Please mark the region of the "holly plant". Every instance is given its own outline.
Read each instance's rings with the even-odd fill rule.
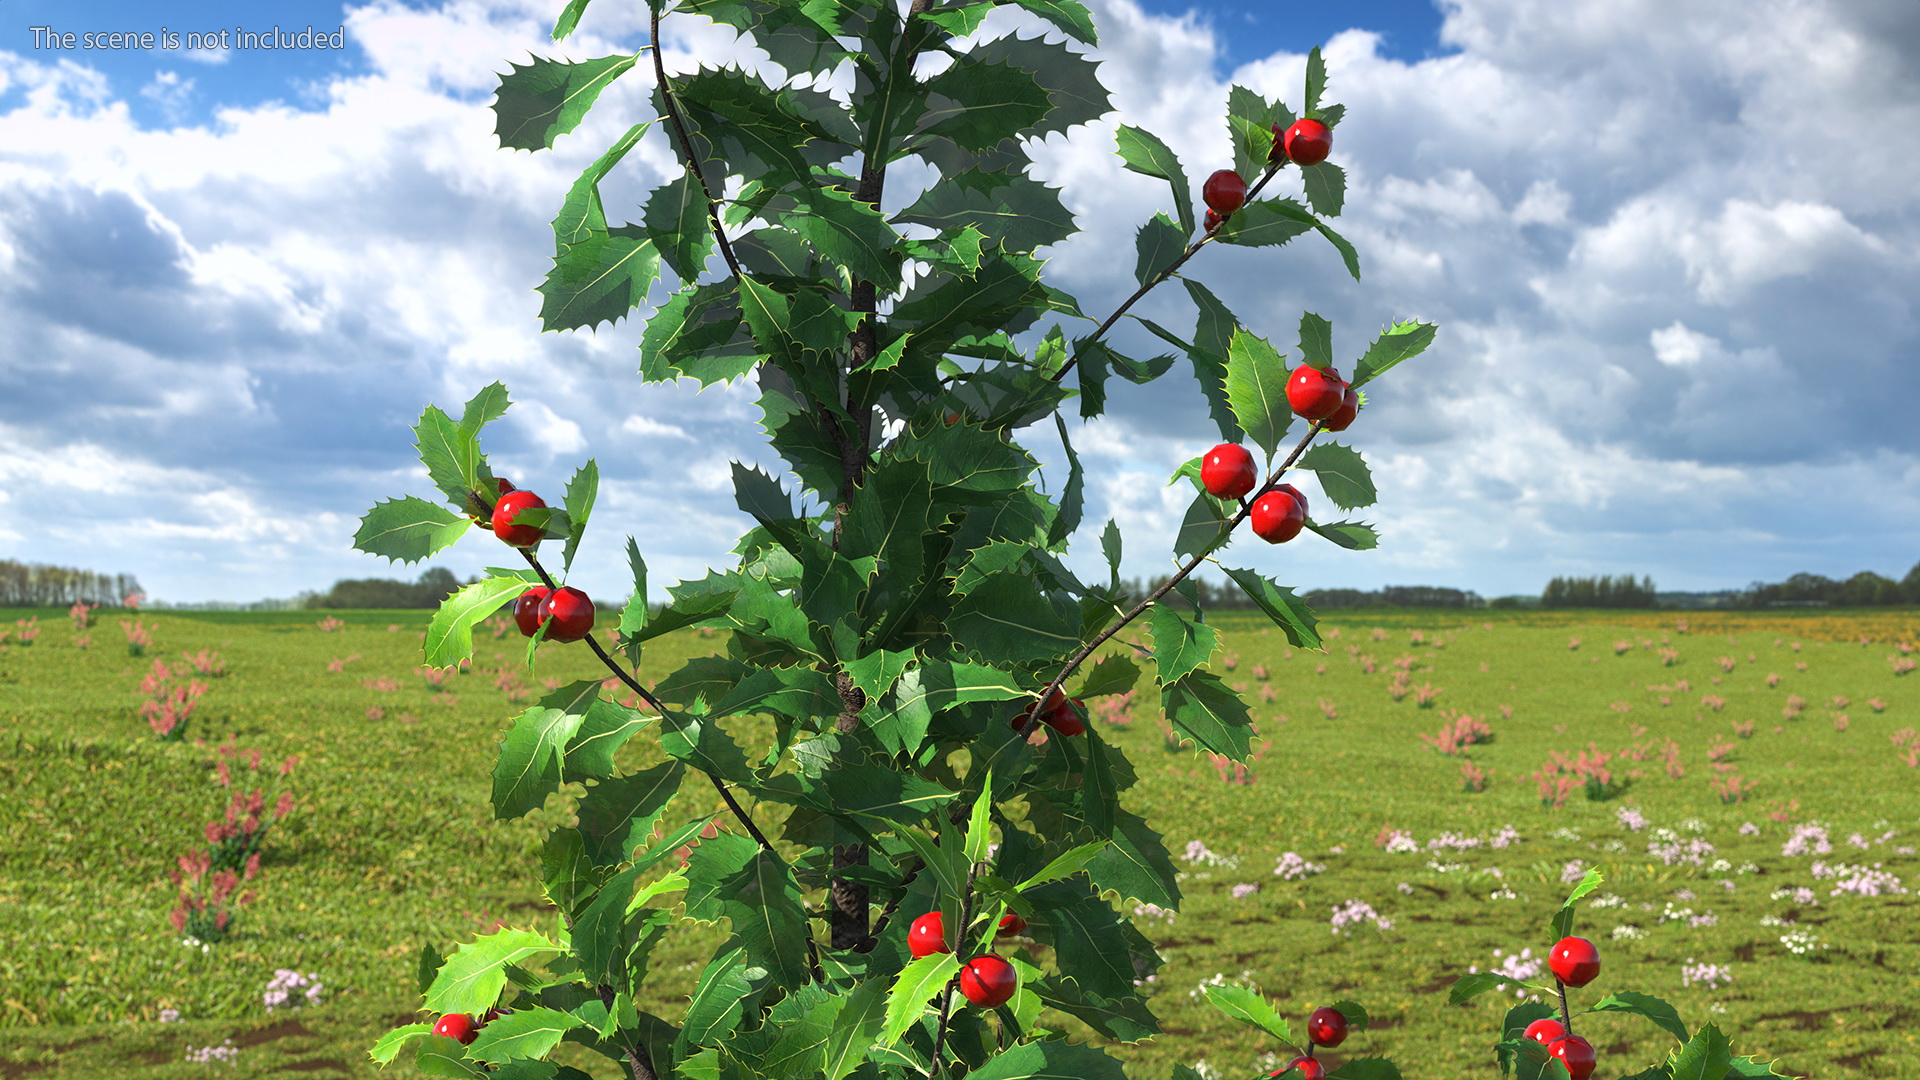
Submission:
[[[1574,1031],[1574,1017],[1598,1014],[1629,1014],[1645,1019],[1676,1039],[1678,1044],[1664,1060],[1630,1075],[1611,1065],[1606,1074],[1628,1080],[1725,1080],[1784,1076],[1769,1063],[1760,1063],[1751,1056],[1734,1057],[1730,1037],[1711,1021],[1691,1034],[1675,1008],[1664,999],[1632,991],[1614,991],[1576,1015],[1569,1005],[1568,988],[1584,988],[1601,973],[1602,957],[1592,941],[1571,935],[1577,903],[1605,879],[1598,870],[1589,868],[1552,919],[1550,933],[1556,940],[1547,953],[1549,969],[1556,978],[1553,986],[1527,983],[1497,972],[1474,973],[1458,978],[1450,993],[1450,1004],[1463,1004],[1488,991],[1512,986],[1558,999],[1558,1009],[1544,1000],[1526,1001],[1507,1010],[1494,1051],[1502,1075],[1524,1080],[1588,1080],[1599,1066],[1599,1055],[1590,1041]]]
[[[1031,175],[1031,142],[1082,128],[1112,111],[1093,62],[1090,12],[1070,0],[647,0],[652,43],[631,54],[513,65],[493,105],[503,148],[541,151],[575,128],[615,79],[651,77],[653,116],[636,121],[577,178],[555,216],[553,265],[539,289],[545,330],[598,328],[642,307],[656,280],[672,284],[638,335],[643,382],[756,380],[764,430],[785,472],[732,465],[736,504],[753,519],[727,567],[672,586],[654,611],[640,544],[625,540],[632,596],[596,633],[592,598],[564,581],[587,539],[600,473],[589,459],[557,491],[537,478],[495,476],[480,437],[511,405],[497,382],[452,414],[429,405],[415,429],[420,458],[444,505],[413,496],[376,504],[355,536],[358,550],[413,564],[481,530],[506,564],[443,602],[424,640],[426,664],[451,667],[472,656],[474,626],[508,604],[529,648],[586,647],[623,688],[617,701],[596,678],[561,687],[510,721],[491,777],[494,814],[518,820],[573,784],[578,808],[546,837],[539,876],[557,915],[550,930],[506,928],[419,959],[429,1019],[388,1032],[370,1052],[383,1065],[405,1050],[430,1075],[566,1078],[590,1075],[546,1060],[561,1041],[588,1048],[634,1079],[1122,1077],[1103,1045],[1142,1041],[1161,1031],[1144,987],[1163,960],[1125,913],[1144,903],[1177,911],[1182,895],[1162,834],[1124,804],[1137,771],[1089,718],[1086,701],[1133,690],[1147,668],[1167,722],[1201,750],[1246,762],[1254,727],[1247,707],[1207,664],[1219,644],[1189,575],[1248,530],[1274,544],[1308,531],[1350,550],[1376,546],[1367,523],[1314,519],[1286,471],[1312,470],[1331,505],[1352,512],[1375,502],[1369,467],[1352,447],[1315,436],[1365,421],[1362,387],[1429,345],[1433,325],[1393,323],[1338,374],[1328,320],[1302,314],[1294,351],[1254,334],[1192,270],[1213,245],[1269,250],[1313,232],[1358,279],[1358,254],[1328,223],[1344,204],[1345,173],[1327,157],[1345,109],[1323,101],[1327,73],[1317,48],[1309,58],[1300,113],[1238,86],[1226,98],[1229,144],[1204,187],[1204,222],[1185,166],[1154,133],[1120,124],[1116,150],[1127,169],[1166,182],[1170,207],[1137,227],[1136,291],[1109,314],[1092,314],[1044,275],[1041,251],[1079,232],[1057,189]],[[1241,449],[1226,480],[1205,476],[1198,454],[1173,475],[1195,493],[1171,545],[1178,573],[1136,604],[1121,592],[1121,533],[1111,519],[1099,536],[1110,578],[1083,582],[1060,557],[1083,522],[1085,473],[1059,410],[1075,397],[1082,420],[1103,415],[1112,378],[1143,385],[1190,370],[1218,440]],[[659,50],[661,21],[684,16],[728,25],[767,62],[669,73]],[[727,927],[684,1002],[646,988],[650,958],[668,934],[690,923]],[[609,219],[599,185],[646,141],[679,163],[627,224]],[[1221,567],[1297,648],[1322,649],[1314,615],[1292,591],[1252,567]],[[1386,1058],[1315,1058],[1367,1022],[1363,1007],[1342,1001],[1294,1070],[1345,1080],[1397,1078]],[[725,631],[726,650],[641,679],[649,641],[690,628]],[[1068,461],[1064,487],[1043,494],[1036,460],[1013,437],[1050,418]],[[1194,314],[1191,329],[1134,314],[1141,297],[1176,280]],[[975,35],[999,7],[1033,16],[1040,34]],[[552,34],[566,39],[590,4],[570,0]],[[747,716],[771,720],[770,740],[743,743]],[[1113,331],[1131,335],[1172,351],[1139,357]],[[1214,997],[1231,1015],[1255,1015],[1248,999]],[[1117,634],[1144,617],[1151,646]]]

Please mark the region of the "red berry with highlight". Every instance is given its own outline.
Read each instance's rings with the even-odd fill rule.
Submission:
[[[1221,443],[1211,449],[1203,459],[1200,472],[1203,485],[1209,493],[1219,498],[1238,499],[1244,496],[1256,486],[1258,477],[1254,460],[1250,452],[1237,444]]]
[[[945,939],[942,912],[937,910],[923,915],[913,921],[908,934],[908,946],[912,957],[919,958],[936,953],[952,952]]]
[[[1322,430],[1333,432],[1344,431],[1356,417],[1359,407],[1358,392],[1349,387],[1346,391],[1341,405],[1334,413],[1322,422]]]
[[[1008,912],[1001,919],[998,930],[998,936],[1003,937],[1015,936],[1023,932],[1027,926],[1026,921],[1016,913]]]
[[[595,618],[594,606],[587,594],[577,588],[564,587],[547,597],[540,607],[541,614],[548,621],[547,640],[564,643],[582,640],[592,631]]]
[[[1544,1046],[1548,1046],[1566,1036],[1566,1029],[1560,1020],[1548,1017],[1533,1021],[1524,1031],[1523,1037],[1537,1042]]]
[[[1330,368],[1324,371],[1303,363],[1295,368],[1287,381],[1286,392],[1289,405],[1296,414],[1307,420],[1314,421],[1327,419],[1341,408],[1347,388],[1336,371]]]
[[[538,544],[544,536],[544,531],[536,526],[515,524],[515,517],[523,510],[547,507],[542,499],[531,491],[515,490],[506,493],[496,502],[491,521],[493,530],[499,538],[510,545],[527,549]]]
[[[471,1016],[461,1013],[443,1015],[433,1028],[433,1033],[455,1039],[464,1045],[470,1045],[477,1036],[477,1028]]]
[[[1596,1051],[1587,1040],[1578,1036],[1568,1036],[1554,1042],[1548,1046],[1549,1057],[1563,1062],[1573,1080],[1587,1080],[1595,1070],[1597,1059]]]
[[[1245,203],[1248,189],[1244,180],[1233,170],[1218,170],[1209,177],[1203,187],[1203,197],[1206,204],[1223,218],[1240,209]]]
[[[546,620],[546,615],[542,608],[545,601],[553,591],[544,585],[531,587],[516,600],[513,606],[513,617],[519,631],[526,637],[533,637]]]
[[[1305,1080],[1324,1080],[1325,1073],[1324,1066],[1316,1059],[1302,1056],[1292,1059],[1282,1070],[1269,1074],[1269,1078],[1277,1078],[1287,1075],[1289,1070],[1297,1069],[1300,1076]]]
[[[974,1005],[985,1007],[998,1007],[1011,999],[1018,986],[1017,974],[1009,962],[997,955],[985,955],[970,960],[961,970],[959,980],[961,992]]]
[[[1276,490],[1261,496],[1253,505],[1250,515],[1251,526],[1255,534],[1269,543],[1284,543],[1296,537],[1304,526],[1305,513],[1299,502],[1287,492]]]
[[[1549,954],[1549,967],[1560,981],[1570,987],[1584,987],[1596,977],[1600,969],[1600,961],[1596,947],[1587,939],[1569,936],[1562,939],[1553,946]]]
[[[1332,138],[1330,129],[1323,123],[1317,120],[1304,118],[1295,122],[1282,137],[1282,145],[1286,156],[1297,164],[1304,166],[1314,165],[1325,161],[1330,151]]]
[[[1210,209],[1206,212],[1204,225],[1206,233],[1211,234],[1217,230],[1218,228],[1226,219],[1214,211]]]
[[[1338,1047],[1348,1035],[1349,1023],[1343,1013],[1331,1007],[1322,1007],[1315,1010],[1310,1016],[1308,1022],[1308,1034],[1312,1043],[1327,1047]]]

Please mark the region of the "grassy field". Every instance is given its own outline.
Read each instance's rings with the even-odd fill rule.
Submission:
[[[1153,822],[1186,872],[1184,909],[1173,919],[1142,911],[1136,921],[1168,958],[1152,989],[1165,1035],[1118,1051],[1144,1079],[1202,1060],[1221,1077],[1247,1076],[1269,1048],[1195,998],[1199,983],[1218,978],[1257,986],[1294,1022],[1337,996],[1365,1002],[1376,1022],[1327,1057],[1390,1055],[1411,1078],[1497,1077],[1489,1046],[1509,997],[1449,1008],[1445,991],[1459,974],[1542,954],[1566,865],[1577,859],[1609,877],[1575,929],[1599,942],[1605,966],[1585,997],[1633,989],[1671,999],[1691,1027],[1713,1019],[1747,1052],[1817,1079],[1920,1076],[1914,1001],[1920,986],[1919,904],[1861,867],[1920,888],[1920,778],[1893,740],[1920,723],[1920,675],[1896,675],[1897,642],[1920,642],[1920,611],[1813,613],[1363,612],[1329,615],[1326,653],[1297,651],[1250,619],[1218,619],[1225,642],[1211,663],[1252,705],[1264,750],[1245,777],[1168,746],[1145,687],[1129,713],[1094,716],[1140,773],[1125,802]],[[142,613],[155,644],[129,657],[115,615],[97,622],[84,650],[62,611],[11,612],[0,623],[37,613],[39,639],[0,650],[0,1079],[377,1074],[365,1051],[386,1028],[420,1019],[413,970],[422,943],[445,950],[501,924],[547,929],[554,920],[536,885],[539,841],[571,800],[557,799],[527,821],[491,820],[488,772],[505,721],[553,683],[597,676],[584,649],[550,648],[528,673],[521,638],[481,632],[475,669],[435,689],[417,670],[424,613],[345,612],[340,630],[318,629],[319,613]],[[168,921],[177,891],[166,875],[227,806],[214,769],[218,745],[261,750],[261,786],[293,793],[297,808],[267,836],[253,903],[225,943],[188,948]],[[208,678],[182,743],[160,743],[137,713],[150,664],[216,650],[227,674]],[[1672,1044],[1633,1016],[1582,1018],[1607,1078],[1643,1069]],[[1610,753],[1611,790],[1544,806],[1534,776],[1551,754]],[[1482,793],[1463,791],[1461,762],[1421,740],[1466,715],[1490,727],[1493,739],[1465,751],[1490,776]],[[686,933],[652,965],[662,998],[690,991],[712,931]],[[687,632],[650,646],[644,678],[656,679],[724,642]],[[267,1011],[262,996],[281,968],[314,976],[318,1001]],[[1722,803],[1710,752],[1756,788],[1741,802]],[[1389,924],[1363,919],[1334,934],[1331,914],[1357,900]],[[232,1044],[231,1064],[191,1062],[189,1051]],[[555,1058],[611,1075],[599,1060],[564,1045]],[[1805,956],[1781,944],[1792,933],[1818,939]],[[636,739],[624,763],[639,768],[654,748]],[[253,788],[256,775],[237,763],[235,787]]]

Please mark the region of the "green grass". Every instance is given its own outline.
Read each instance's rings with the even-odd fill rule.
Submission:
[[[1920,890],[1920,861],[1894,848],[1920,844],[1920,773],[1899,760],[1889,735],[1920,724],[1920,676],[1894,675],[1894,640],[1920,641],[1920,612],[1879,610],[1814,614],[1362,611],[1330,615],[1327,653],[1302,652],[1244,616],[1216,620],[1225,637],[1212,668],[1243,690],[1267,746],[1246,785],[1225,783],[1204,755],[1169,752],[1144,688],[1126,727],[1095,718],[1139,773],[1123,801],[1159,828],[1186,875],[1184,909],[1173,921],[1138,920],[1167,956],[1153,990],[1166,1035],[1118,1052],[1141,1078],[1204,1059],[1226,1077],[1250,1075],[1266,1045],[1189,994],[1214,975],[1257,985],[1298,1028],[1311,1008],[1343,995],[1365,1002],[1377,1020],[1330,1057],[1392,1055],[1411,1077],[1497,1076],[1488,1048],[1503,1002],[1447,1007],[1446,987],[1470,965],[1493,966],[1493,950],[1542,952],[1568,860],[1600,866],[1621,906],[1582,912],[1577,928],[1601,945],[1603,974],[1578,1000],[1629,988],[1669,998],[1692,1027],[1712,1019],[1734,1034],[1736,1052],[1779,1058],[1784,1071],[1829,1078],[1920,1075],[1914,1028],[1915,896],[1831,897],[1806,858],[1781,856],[1790,828],[1768,814],[1828,823],[1833,862],[1879,864]],[[538,697],[542,680],[598,677],[585,650],[550,647],[526,674],[521,638],[480,632],[476,667],[436,694],[416,671],[425,612],[342,612],[343,632],[318,631],[319,612],[142,614],[156,641],[146,657],[128,657],[115,617],[98,621],[83,651],[62,611],[42,611],[39,641],[0,652],[0,1028],[9,1028],[0,1077],[202,1077],[185,1050],[233,1041],[242,1051],[231,1075],[375,1076],[365,1051],[384,1029],[420,1019],[414,960],[422,943],[446,950],[503,922],[544,929],[554,922],[536,881],[539,842],[571,801],[557,798],[527,821],[493,822],[486,798],[496,741],[516,706],[494,684],[502,668]],[[263,774],[295,794],[299,808],[272,832],[236,936],[204,953],[183,947],[167,919],[176,892],[165,874],[225,807],[212,748],[229,739],[264,753]],[[1613,766],[1640,772],[1612,799],[1543,807],[1530,776],[1553,751],[1605,750],[1676,741],[1685,775],[1670,779],[1660,756]],[[160,743],[136,714],[148,665],[215,648],[230,673],[209,683],[183,743]],[[1649,1065],[1671,1042],[1646,1022],[1624,1016],[1583,1019],[1608,1078]],[[1468,753],[1493,776],[1484,794],[1462,792],[1458,762],[1419,740],[1458,711],[1486,720],[1496,738]],[[1830,946],[1814,960],[1790,956],[1762,920],[1797,907],[1768,897],[1779,887],[1815,886],[1820,903],[1798,908],[1798,922]],[[684,932],[652,966],[661,1000],[687,993],[717,928]],[[1646,851],[1657,828],[1706,839],[1736,870],[1664,865]],[[259,998],[278,968],[317,974],[324,1002],[268,1015]],[[650,646],[643,678],[656,679],[725,643],[685,633]],[[1709,785],[1708,744],[1723,740],[1756,794],[1724,806]],[[1522,838],[1506,847],[1429,854],[1424,844],[1444,831],[1487,838],[1510,824]],[[1331,909],[1359,898],[1394,924],[1331,934]],[[1680,985],[1686,959],[1731,966],[1733,982],[1714,991]],[[1441,688],[1430,708],[1387,692],[1401,657],[1411,658],[1411,683]],[[1385,853],[1372,842],[1387,824],[1412,833],[1420,853]],[[1286,850],[1327,868],[1298,882],[1272,874]],[[1718,916],[1713,927],[1658,922],[1667,902]],[[555,1058],[612,1075],[601,1060],[566,1046]],[[1194,840],[1236,866],[1180,860]],[[1636,835],[1615,820],[1630,805],[1652,823]],[[1864,852],[1845,842],[1891,831],[1899,835]],[[638,739],[623,761],[636,768],[656,751]],[[285,782],[270,773],[289,753],[301,762]],[[1796,720],[1780,714],[1789,694],[1807,702]],[[1637,940],[1609,936],[1621,923],[1645,929]],[[1732,721],[1754,721],[1752,738],[1733,738]],[[383,1075],[417,1075],[400,1061]]]

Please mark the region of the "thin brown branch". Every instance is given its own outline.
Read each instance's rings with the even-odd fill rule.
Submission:
[[[725,232],[719,213],[719,203],[700,166],[678,108],[673,89],[665,71],[660,33],[661,7],[655,5],[651,17],[651,35],[655,72],[669,119],[678,139],[688,169],[699,184],[705,198],[709,219],[720,250],[733,275],[738,279],[744,275]]]

